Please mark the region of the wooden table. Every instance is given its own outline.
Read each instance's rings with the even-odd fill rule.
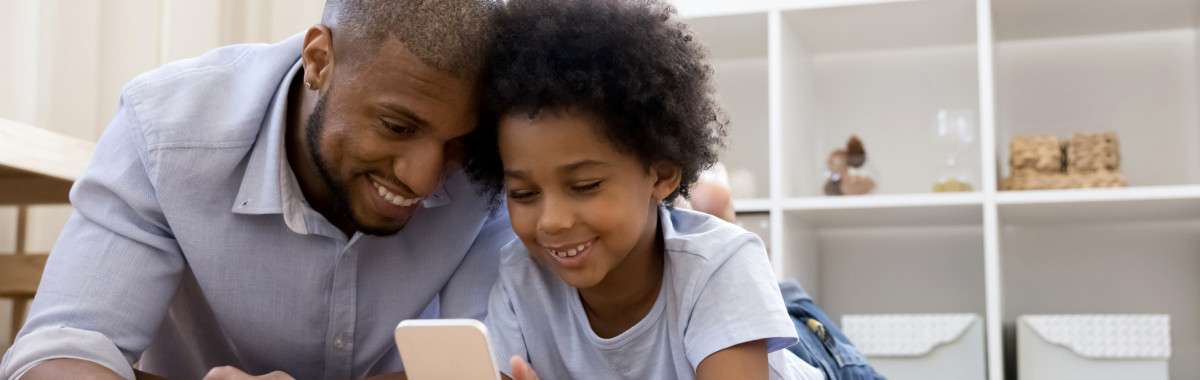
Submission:
[[[0,255],[0,297],[13,299],[12,333],[14,337],[22,324],[29,300],[34,296],[47,258],[47,253],[27,253],[28,217],[28,206],[42,204],[69,204],[68,193],[71,185],[85,170],[95,149],[95,143],[4,119],[0,119],[0,206],[17,206],[18,212],[17,223],[16,250],[14,255]]]

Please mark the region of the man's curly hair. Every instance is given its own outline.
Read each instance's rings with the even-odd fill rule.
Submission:
[[[707,50],[684,23],[675,18],[675,9],[657,0],[510,0],[498,16],[496,42],[490,56],[484,104],[491,120],[482,124],[470,137],[466,170],[485,194],[497,200],[504,187],[503,170],[497,147],[497,120],[514,115],[536,116],[540,112],[580,112],[598,119],[606,135],[620,151],[635,155],[646,166],[665,162],[681,168],[681,186],[663,201],[669,206],[677,196],[687,197],[700,172],[713,165],[725,134],[726,119],[715,99],[711,79],[713,71],[706,60]]]

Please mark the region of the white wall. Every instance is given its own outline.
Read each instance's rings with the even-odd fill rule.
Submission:
[[[135,76],[168,62],[196,56],[221,45],[252,42],[276,42],[319,23],[324,0],[115,0],[91,1],[55,0],[0,0],[0,51],[6,52],[0,66],[0,117],[93,141],[97,140],[115,112],[121,87]],[[69,206],[31,206],[29,217],[28,252],[49,252],[71,210]],[[10,254],[15,248],[15,207],[0,208],[0,254]],[[0,298],[0,352],[8,348],[11,302]]]

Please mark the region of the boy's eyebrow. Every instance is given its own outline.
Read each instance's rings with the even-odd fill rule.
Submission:
[[[586,159],[573,163],[560,166],[557,170],[561,173],[569,173],[583,168],[595,166],[611,166],[608,163],[601,161],[590,159]],[[508,178],[521,180],[528,179],[529,175],[527,171],[521,170],[504,170],[504,177]]]
[[[561,166],[558,168],[558,172],[567,173],[591,166],[609,166],[609,164],[601,161],[590,159],[585,159],[578,162]]]
[[[527,172],[519,170],[504,170],[504,177],[509,178],[523,180],[528,178]]]

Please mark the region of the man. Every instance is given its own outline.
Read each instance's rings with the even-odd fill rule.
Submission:
[[[100,141],[92,165],[70,192],[76,210],[53,250],[26,325],[0,365],[0,378],[134,378],[132,363],[140,362],[140,370],[170,378],[200,378],[210,373],[230,377],[281,371],[297,378],[357,378],[401,370],[391,331],[403,319],[422,317],[482,318],[498,264],[497,249],[513,237],[504,211],[489,212],[488,204],[452,165],[461,156],[459,138],[471,131],[477,122],[476,82],[490,39],[490,22],[496,6],[487,0],[329,0],[320,25],[278,44],[227,47],[144,74],[125,87],[117,114]]]

